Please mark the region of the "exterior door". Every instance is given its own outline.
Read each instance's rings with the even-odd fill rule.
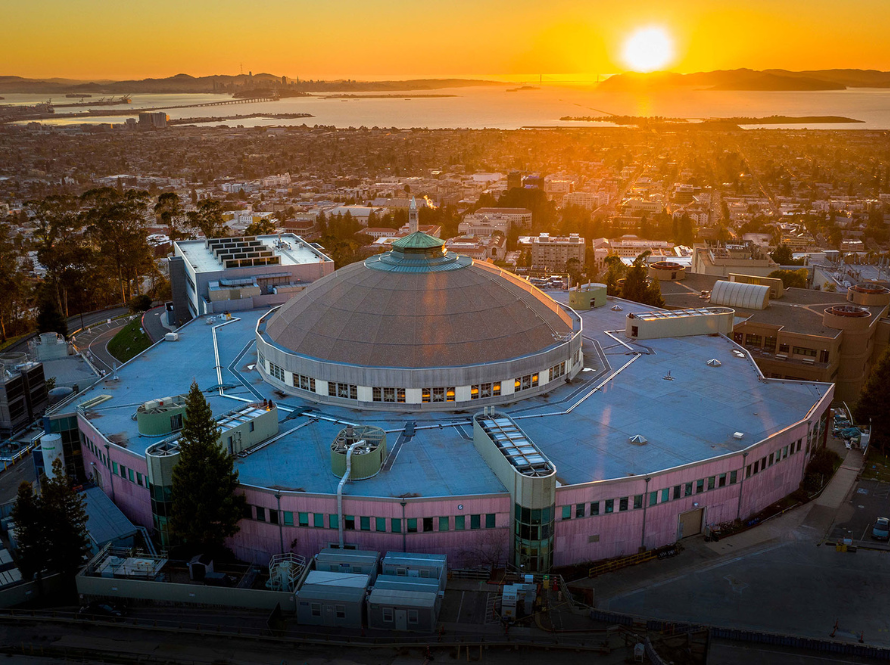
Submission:
[[[395,609],[395,630],[407,631],[407,611],[405,610]]]
[[[335,626],[336,624],[334,610],[333,606],[325,605],[324,608],[324,622],[323,622],[325,626]]]
[[[702,526],[704,511],[704,507],[694,510],[679,514],[679,538],[684,538],[700,534],[702,530]]]

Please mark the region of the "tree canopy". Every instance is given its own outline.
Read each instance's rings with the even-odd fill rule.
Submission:
[[[70,479],[65,473],[61,460],[57,459],[53,462],[53,479],[45,478],[42,482],[42,495],[36,496],[30,483],[21,483],[11,515],[16,526],[20,552],[20,564],[25,577],[40,576],[44,569],[71,576],[80,568],[89,552],[89,540],[86,526],[88,520],[83,495],[75,491]]]
[[[854,418],[859,424],[872,424],[872,435],[868,445],[876,445],[878,449],[885,453],[890,449],[890,391],[890,348],[882,354],[862,389],[858,400],[853,410]]]
[[[647,251],[636,257],[632,265],[627,271],[622,292],[623,298],[655,307],[664,307],[664,302],[660,290],[658,279],[648,279],[648,265],[646,260],[651,253]]]
[[[807,269],[789,270],[780,269],[771,272],[767,277],[781,279],[784,288],[807,288],[809,275]]]
[[[173,470],[172,507],[170,522],[171,535],[190,552],[218,555],[226,551],[225,540],[239,531],[238,523],[244,514],[246,503],[245,495],[237,493],[239,473],[234,470],[233,457],[220,445],[218,428],[210,407],[197,384],[193,382],[187,397],[184,424],[181,432],[179,461]]]

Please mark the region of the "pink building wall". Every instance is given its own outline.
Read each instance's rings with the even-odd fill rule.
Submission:
[[[509,555],[512,501],[507,493],[500,495],[429,499],[406,498],[404,513],[399,499],[393,499],[343,496],[343,514],[355,516],[357,530],[344,530],[344,542],[366,550],[429,553],[447,553],[450,566],[472,566],[493,559],[506,560]],[[328,545],[339,541],[339,529],[311,527],[313,513],[324,513],[326,526],[330,514],[337,514],[336,496],[281,492],[280,510],[293,512],[296,524],[299,512],[310,513],[310,527],[276,525],[251,519],[240,522],[241,530],[228,543],[239,558],[266,565],[271,554],[280,552],[282,543],[286,552],[291,551],[309,558]],[[260,488],[244,487],[249,504],[279,511],[279,503],[274,492]],[[407,533],[407,519],[416,518],[420,530],[424,516],[433,518],[433,532]],[[496,514],[495,528],[470,529],[470,515],[481,514],[483,528],[485,514]],[[466,529],[460,531],[454,530],[454,518],[457,514],[466,516]],[[401,533],[390,533],[390,519],[403,519]],[[360,531],[360,516],[371,517],[371,531]],[[438,531],[438,517],[449,517],[449,531]],[[387,532],[375,532],[377,517],[386,518]]]
[[[153,523],[147,477],[147,463],[144,456],[137,455],[115,444],[109,444],[106,450],[106,440],[82,415],[78,414],[79,427],[84,436],[92,441],[99,451],[105,451],[109,461],[108,466],[92,452],[89,446],[83,445],[82,451],[86,476],[98,471],[102,478],[101,487],[133,524],[144,526],[151,532],[153,528]],[[142,474],[144,487],[113,473],[113,461]]]
[[[643,475],[557,489],[554,553],[555,567],[637,553],[641,545],[649,549],[677,542],[681,513],[704,507],[704,524],[711,525],[748,517],[797,489],[805,471],[807,431],[816,426],[834,396],[831,389],[803,420],[742,452],[651,474],[648,488]],[[509,494],[440,498],[405,498],[404,513],[399,498],[350,497],[348,484],[343,501],[343,514],[356,517],[356,531],[344,531],[345,542],[367,550],[446,553],[451,567],[480,565],[493,559],[508,560],[512,543],[512,500]],[[248,504],[293,513],[297,525],[299,512],[325,514],[325,528],[276,525],[251,519],[241,520],[239,532],[228,543],[239,558],[265,565],[273,553],[293,551],[308,558],[340,538],[337,529],[327,528],[329,516],[337,513],[336,496],[283,492],[242,485]],[[103,488],[133,523],[153,529],[148,489],[112,474],[111,461],[146,475],[146,459],[110,443],[79,414],[80,431],[109,456],[109,468],[84,445],[83,452],[87,474],[94,467],[102,474]],[[747,479],[745,467],[802,439],[802,449]],[[403,518],[402,529],[407,531],[407,519],[417,518],[420,531],[423,517],[433,517],[433,532],[390,533],[390,519]],[[695,494],[695,481],[727,473],[727,485]],[[674,500],[672,487],[692,482],[694,495]],[[470,515],[482,515],[483,529],[470,529]],[[466,515],[466,530],[454,530],[454,516]],[[371,517],[371,531],[360,531],[360,516]],[[376,532],[376,517],[386,518],[388,532]],[[484,528],[485,514],[496,514],[495,528]],[[644,509],[633,509],[633,496],[643,494]],[[449,531],[439,531],[438,517],[449,517]],[[590,502],[600,501],[600,516],[590,516]],[[615,513],[604,514],[606,499],[615,499]],[[575,518],[574,505],[585,504],[585,518]],[[572,519],[561,520],[562,507],[572,505]],[[628,497],[629,510],[619,512],[619,498]],[[649,493],[659,491],[658,504],[649,507]],[[670,501],[661,503],[661,490],[670,488]],[[738,482],[729,485],[730,472],[738,472]]]

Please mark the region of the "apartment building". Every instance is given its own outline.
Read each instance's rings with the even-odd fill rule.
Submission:
[[[583,265],[585,258],[585,240],[577,234],[571,234],[567,236],[552,236],[546,232],[532,239],[531,247],[532,267],[540,269],[545,269],[551,272],[565,272],[567,262],[572,259],[576,259]]]

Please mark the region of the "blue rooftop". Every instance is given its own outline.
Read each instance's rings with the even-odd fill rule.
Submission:
[[[649,340],[644,345],[628,342],[623,335],[626,313],[652,310],[647,307],[623,301],[610,301],[608,306],[579,313],[584,321],[584,353],[604,369],[582,371],[571,385],[563,384],[549,393],[498,409],[511,415],[554,465],[562,486],[643,474],[739,451],[803,419],[830,388],[830,384],[763,379],[752,360],[732,353],[740,348],[724,337],[704,336]],[[244,399],[270,398],[279,405],[281,439],[235,462],[243,484],[327,495],[335,492],[338,480],[331,471],[329,445],[345,423],[377,425],[386,431],[394,462],[374,478],[350,484],[347,493],[362,496],[459,496],[507,492],[476,451],[472,442],[471,410],[455,413],[369,412],[322,405],[277,393],[255,371],[254,328],[266,309],[237,313],[240,318],[216,330],[225,394]],[[148,400],[186,392],[195,379],[218,417],[238,405],[239,401],[220,395],[211,326],[198,318],[181,329],[179,342],[162,341],[117,371],[118,380],[101,381],[74,402],[78,404],[105,393],[112,398],[87,411],[87,417],[105,436],[139,454],[160,437],[140,437],[132,416],[139,404]],[[414,436],[396,445],[407,422],[417,423]],[[640,433],[648,442],[642,446],[630,444],[627,439]],[[708,366],[710,359],[720,360],[720,366]],[[568,295],[562,292],[556,298],[565,302]],[[623,311],[609,309],[617,302]]]

